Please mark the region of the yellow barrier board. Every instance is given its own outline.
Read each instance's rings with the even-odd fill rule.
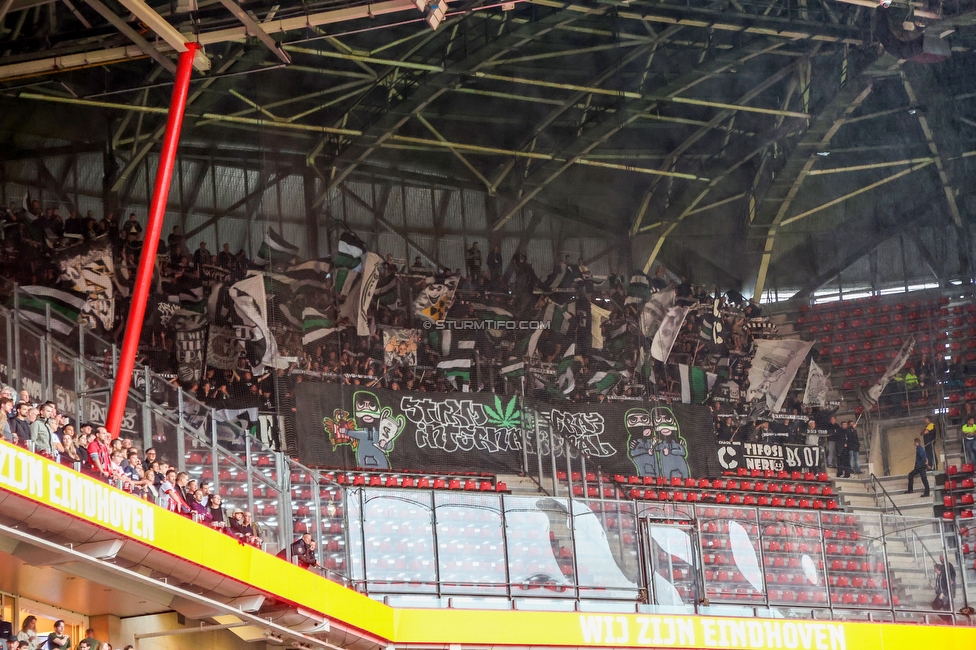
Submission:
[[[559,612],[430,610],[397,609],[395,615],[396,642],[405,644],[420,643],[450,644],[566,646],[570,647],[699,648],[794,650],[917,650],[923,646],[951,649],[976,648],[976,628],[845,622],[772,619],[754,619],[696,616],[595,614]]]
[[[0,440],[0,489],[112,531],[124,537],[155,548],[362,631],[380,640],[400,644],[452,644],[542,646],[665,648],[725,648],[739,650],[917,650],[924,646],[949,650],[976,648],[976,628],[795,620],[653,615],[439,609],[394,609],[255,548],[77,472]]]

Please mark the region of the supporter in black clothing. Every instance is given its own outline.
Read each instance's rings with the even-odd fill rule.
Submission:
[[[487,257],[486,263],[490,273],[491,280],[497,280],[501,278],[503,269],[503,261],[499,244],[494,244]]]
[[[852,473],[860,474],[861,472],[858,460],[858,454],[860,450],[860,440],[856,429],[853,425],[846,428],[846,440],[849,459],[848,463],[848,467]]]
[[[9,419],[10,431],[17,436],[18,441],[22,444],[26,441],[31,439],[30,432],[30,424],[28,418],[28,414],[32,405],[25,402],[21,402],[17,405],[16,412],[16,417]]]
[[[226,270],[231,270],[235,262],[235,258],[230,249],[230,243],[224,243],[223,248],[217,256],[217,265]]]
[[[841,427],[837,427],[837,432],[834,437],[834,450],[836,462],[837,478],[848,478],[851,476],[850,457],[847,445],[847,437],[846,430]],[[835,418],[830,418],[833,423]]]
[[[143,229],[141,225],[136,219],[135,213],[131,213],[128,218],[128,220],[122,225],[121,230],[124,239],[131,242],[139,239]]]
[[[303,568],[308,568],[314,566],[318,566],[318,561],[316,557],[315,550],[316,545],[311,534],[305,533],[297,540],[290,545],[291,560]],[[287,554],[287,550],[283,550],[278,553],[278,557],[286,558]]]

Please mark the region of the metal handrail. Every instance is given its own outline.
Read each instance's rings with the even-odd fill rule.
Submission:
[[[906,549],[909,545],[908,533],[910,533],[911,548],[913,559],[918,561],[919,557],[919,546],[934,564],[936,560],[935,556],[928,549],[922,542],[917,533],[913,530],[905,528],[901,532],[904,538]],[[892,507],[899,516],[905,517],[893,498],[880,482],[873,472],[870,476],[873,489],[875,493],[875,501],[877,506],[878,500],[878,488],[880,488],[882,494],[887,501],[890,501]],[[928,565],[922,561],[922,568],[926,579],[929,579],[929,572]],[[889,514],[886,506],[881,515]]]
[[[872,486],[875,496],[875,501],[876,507],[880,507],[878,500],[878,488],[880,487],[882,493],[886,500],[890,502],[892,507],[897,514],[904,516],[900,509],[897,505],[893,498],[879,481],[875,474],[871,473],[870,476]],[[883,512],[884,514],[888,514],[887,506],[885,506]]]

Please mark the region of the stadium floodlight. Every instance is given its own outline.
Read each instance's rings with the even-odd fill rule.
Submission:
[[[443,21],[446,16],[446,2],[443,0],[436,0],[436,3],[429,4],[426,20],[432,29],[436,30],[440,23]]]
[[[446,16],[446,0],[411,0],[415,7],[424,14],[425,19],[432,29],[436,30]]]

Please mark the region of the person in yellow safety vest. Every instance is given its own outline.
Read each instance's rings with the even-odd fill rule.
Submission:
[[[917,390],[919,386],[919,381],[918,376],[914,373],[913,369],[910,368],[906,371],[904,380],[905,382],[905,389],[910,392]]]
[[[968,459],[968,463],[976,463],[976,418],[969,417],[966,422],[962,427],[962,431],[965,451]]]

